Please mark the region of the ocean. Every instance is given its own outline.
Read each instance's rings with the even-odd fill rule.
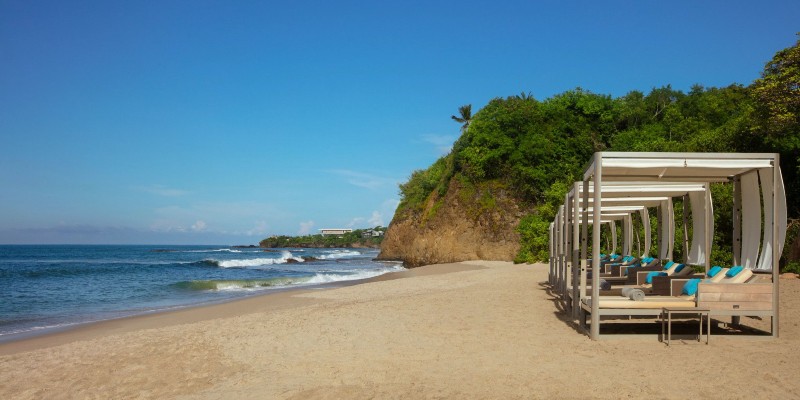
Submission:
[[[364,279],[404,269],[400,263],[373,261],[379,251],[371,249],[280,249],[240,248],[222,246],[48,245],[0,245],[0,341],[6,341],[29,335],[93,322],[219,302],[280,290],[317,287],[323,284]]]

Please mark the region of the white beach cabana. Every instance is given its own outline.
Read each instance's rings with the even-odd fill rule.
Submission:
[[[622,222],[623,238],[622,254],[627,255],[633,254],[632,237],[633,228],[631,215],[635,212],[640,213],[645,235],[644,242],[644,251],[638,251],[636,256],[641,258],[649,255],[651,246],[649,208],[657,207],[658,227],[657,226],[659,251],[656,257],[662,260],[672,260],[675,227],[672,200],[675,196],[687,199],[691,196],[704,195],[706,190],[703,184],[682,182],[666,183],[638,182],[605,182],[601,189],[605,200],[602,204],[601,225],[613,215]],[[586,265],[578,271],[580,263],[580,254],[579,239],[584,188],[580,182],[576,182],[571,190],[565,197],[565,206],[568,211],[564,229],[567,233],[564,244],[567,260],[565,268],[571,277],[573,291],[567,295],[572,301],[573,318],[577,318],[581,299],[586,297]],[[688,238],[684,237],[684,254],[689,254],[688,248],[696,249],[698,253],[702,253],[703,241],[702,229],[698,228],[693,238],[693,244],[689,247]],[[594,188],[588,188],[589,214],[588,225],[593,225],[594,198]],[[693,212],[702,216],[703,203],[695,201]],[[693,221],[702,225],[704,221],[698,218]],[[616,236],[616,231],[612,227],[612,235]]]
[[[626,182],[645,182],[665,186],[693,182],[703,184],[704,194],[686,195],[692,208],[694,235],[686,262],[705,266],[708,273],[713,228],[713,217],[710,192],[710,183],[728,182],[734,185],[733,245],[734,263],[752,270],[772,272],[772,308],[758,314],[772,317],[772,336],[778,337],[778,263],[786,235],[786,198],[780,171],[778,154],[705,153],[653,153],[599,152],[594,155],[583,175],[583,193],[591,194],[582,198],[583,206],[581,232],[581,276],[585,274],[588,251],[590,206],[600,209],[615,196],[603,187],[614,181],[622,186]],[[592,213],[592,269],[599,271],[601,213]],[[595,340],[600,338],[600,301],[591,301],[588,307],[582,302],[581,309],[591,314],[590,337]],[[592,285],[591,299],[599,299],[599,285]],[[651,186],[638,193],[655,193],[658,189]],[[740,315],[733,312],[714,311],[721,315]],[[629,197],[634,195],[627,191]]]

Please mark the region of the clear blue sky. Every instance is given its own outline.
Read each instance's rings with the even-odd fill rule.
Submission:
[[[614,96],[669,84],[682,91],[697,83],[710,87],[752,82],[775,52],[796,42],[800,1],[709,1],[513,2],[249,1],[0,1],[0,243],[144,243],[249,244],[273,234],[314,233],[318,228],[388,225],[399,198],[397,185],[417,169],[425,168],[448,150],[460,129],[449,117],[463,104],[472,104],[475,112],[492,98],[530,92],[540,100],[576,87]]]

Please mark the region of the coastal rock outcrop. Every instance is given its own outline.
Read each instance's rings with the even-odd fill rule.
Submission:
[[[519,234],[516,229],[525,211],[518,202],[502,184],[488,183],[478,186],[466,185],[453,178],[444,196],[430,196],[422,209],[411,210],[401,209],[396,213],[386,233],[378,260],[402,260],[408,268],[438,263],[454,262],[478,259],[512,261],[519,250],[520,242]]]

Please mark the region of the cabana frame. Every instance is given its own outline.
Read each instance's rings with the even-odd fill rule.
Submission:
[[[703,258],[708,272],[711,249],[711,238],[709,234],[713,226],[713,216],[711,211],[710,182],[734,182],[734,199],[741,196],[741,185],[736,182],[748,173],[764,171],[771,175],[773,181],[766,185],[762,184],[762,195],[766,210],[770,210],[772,215],[765,215],[765,220],[771,221],[771,227],[765,227],[764,242],[762,248],[771,253],[767,264],[764,253],[757,267],[769,267],[772,272],[772,310],[768,313],[772,318],[771,336],[779,337],[779,261],[785,235],[786,202],[781,176],[779,153],[744,154],[740,153],[644,153],[622,152],[596,152],[583,174],[583,193],[591,194],[594,208],[603,209],[603,186],[605,182],[638,181],[659,183],[680,182],[698,182],[704,184],[705,192],[704,210],[705,214],[705,248]],[[581,287],[585,287],[585,270],[588,258],[589,195],[582,196],[583,204],[581,246]],[[600,310],[599,284],[592,284],[590,337],[594,340],[600,339]],[[592,266],[594,271],[600,271],[600,231],[601,213],[592,213]],[[734,254],[740,255],[748,249],[741,249],[741,241],[734,240]],[[742,228],[737,223],[734,237],[740,237]],[[618,315],[619,310],[610,309],[603,315]],[[741,211],[734,206],[734,220]],[[717,315],[731,315],[731,313],[720,313]]]
[[[659,259],[671,259],[674,237],[674,215],[670,201],[674,197],[686,197],[690,193],[706,193],[706,187],[700,183],[675,183],[627,182],[604,182],[601,191],[608,200],[604,200],[601,212],[601,223],[623,219],[623,233],[630,230],[630,213],[650,207],[661,207],[666,204],[669,208],[667,213],[659,212]],[[580,230],[582,210],[581,203],[585,197],[589,199],[589,218],[594,219],[594,209],[593,187],[584,192],[582,182],[575,182],[573,188],[565,197],[566,217],[564,229],[571,231],[571,239],[566,245],[568,263],[561,266],[568,270],[565,274],[572,283],[572,293],[566,294],[566,285],[559,289],[564,296],[572,299],[573,318],[579,318],[580,302],[585,297],[586,277],[588,264],[581,268],[581,248],[575,245],[580,242]],[[631,250],[630,233],[623,238],[623,249]],[[649,250],[650,240],[647,234],[645,240],[645,248]],[[668,251],[661,250],[666,243]],[[588,192],[590,196],[582,196]]]

